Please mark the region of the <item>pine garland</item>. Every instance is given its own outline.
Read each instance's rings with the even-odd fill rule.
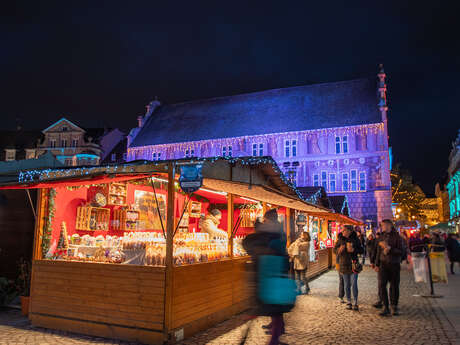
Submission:
[[[45,219],[45,224],[41,238],[42,258],[45,258],[48,252],[50,247],[50,243],[52,235],[52,222],[55,215],[55,198],[57,193],[54,188],[50,188],[48,198],[48,213]]]

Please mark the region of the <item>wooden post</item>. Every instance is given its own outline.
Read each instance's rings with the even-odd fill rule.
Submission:
[[[227,223],[228,243],[229,257],[233,259],[233,243],[232,232],[234,224],[234,195],[228,192],[227,197]]]
[[[266,202],[262,202],[263,215],[265,215],[266,211],[267,213],[268,207]]]
[[[37,192],[37,204],[36,208],[37,216],[35,222],[33,246],[33,252],[32,259],[37,260],[42,258],[41,251],[41,245],[42,241],[41,238],[43,231],[43,226],[45,214],[45,209],[47,193],[47,189],[39,189]]]
[[[291,243],[291,210],[290,208],[286,208],[286,229],[287,245],[288,247]]]
[[[165,273],[166,271],[165,282],[165,309],[164,332],[165,340],[168,341],[169,332],[172,330],[172,310],[173,288],[173,269],[174,271],[173,262],[173,239],[175,219],[175,212],[174,208],[175,202],[175,163],[169,163],[168,166],[167,210],[166,229],[166,258],[165,262],[166,266]]]

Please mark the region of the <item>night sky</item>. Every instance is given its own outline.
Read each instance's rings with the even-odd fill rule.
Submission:
[[[46,1],[10,2],[1,6],[0,17],[1,129],[14,129],[19,122],[26,129],[43,129],[64,115],[84,127],[110,126],[127,130],[136,125],[136,116],[145,112],[145,105],[156,96],[164,103],[168,103],[322,82],[345,80],[376,74],[378,64],[383,62],[388,78],[390,143],[393,147],[394,159],[410,171],[426,193],[433,193],[435,183],[446,171],[450,148],[460,126],[458,103],[460,99],[460,65],[457,15],[459,8],[447,7],[448,1],[409,2],[400,1],[301,1],[253,2],[249,5],[240,5],[236,2],[169,1],[166,6],[157,1],[90,1]]]

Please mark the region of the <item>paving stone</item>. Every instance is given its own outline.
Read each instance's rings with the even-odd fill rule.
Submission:
[[[344,305],[340,304],[336,296],[338,288],[338,274],[334,271],[330,271],[310,283],[311,295],[299,297],[296,306],[291,313],[285,315],[287,333],[282,337],[282,341],[291,345],[302,345],[306,344],[319,345],[332,344],[377,345],[412,345],[433,344],[460,345],[460,336],[439,306],[433,300],[412,296],[416,294],[428,293],[426,285],[414,283],[412,273],[404,269],[401,273],[401,293],[400,304],[402,316],[382,318],[377,315],[379,311],[371,306],[376,301],[376,273],[366,267],[359,277],[359,288],[360,312],[346,310]],[[22,317],[18,310],[0,310],[0,345],[51,345],[60,344],[91,345],[106,344],[137,345],[136,343],[93,337],[31,326],[27,318]],[[248,322],[245,315],[238,315],[218,325],[182,342],[180,345],[239,345],[244,335],[248,334],[245,345],[263,345],[268,343],[269,337],[261,326],[270,322],[268,317],[260,317]],[[454,292],[460,295],[460,291]]]

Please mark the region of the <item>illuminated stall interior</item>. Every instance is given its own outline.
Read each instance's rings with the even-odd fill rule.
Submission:
[[[120,167],[98,167],[29,172],[19,178],[19,182],[2,188],[39,188],[33,262],[30,313],[31,322],[37,326],[161,345],[167,339],[180,340],[248,308],[253,293],[248,284],[246,269],[248,258],[242,247],[242,239],[253,231],[257,219],[269,208],[276,207],[289,241],[295,238],[295,219],[299,211],[309,218],[309,228],[315,241],[313,261],[309,273],[316,274],[330,268],[330,250],[322,247],[323,238],[328,232],[328,220],[338,220],[329,210],[308,203],[300,199],[296,191],[285,182],[272,158],[250,158],[203,160],[203,186],[191,194],[184,193],[179,185],[180,166],[184,161],[154,162],[139,162]]]

